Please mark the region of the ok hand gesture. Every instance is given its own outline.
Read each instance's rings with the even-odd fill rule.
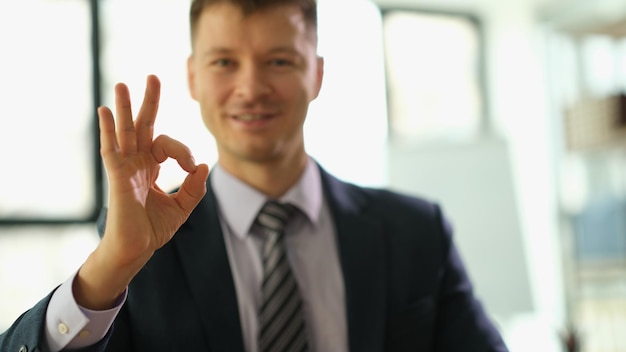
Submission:
[[[74,284],[74,294],[78,303],[87,308],[104,309],[109,307],[156,250],[168,242],[190,214],[205,194],[208,166],[204,164],[196,165],[188,148],[180,142],[163,135],[154,139],[153,132],[159,102],[160,82],[156,76],[148,76],[144,100],[136,118],[133,122],[129,92],[127,86],[120,83],[115,87],[116,103],[116,119],[110,109],[103,107],[98,109],[100,127],[101,153],[109,180],[109,206],[104,236],[99,246],[90,256],[80,270]],[[188,174],[178,192],[171,194],[162,191],[156,184],[160,166],[167,158],[174,158]]]

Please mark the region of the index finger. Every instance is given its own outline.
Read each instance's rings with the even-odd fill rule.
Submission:
[[[157,163],[161,163],[168,158],[174,158],[183,169],[188,172],[194,172],[197,167],[192,154],[188,147],[182,143],[166,135],[161,135],[155,139],[152,145],[152,155]]]
[[[150,151],[154,134],[154,124],[158,109],[160,97],[160,80],[154,75],[148,75],[146,82],[146,88],[143,101],[135,123],[135,128],[137,136],[137,149],[143,151]]]

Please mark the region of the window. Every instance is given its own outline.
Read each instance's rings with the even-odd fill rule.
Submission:
[[[479,132],[486,120],[481,33],[478,20],[468,15],[416,11],[412,10],[389,10],[384,12],[383,23],[388,90],[390,125],[390,138],[394,141],[424,141],[457,139],[472,136]]]
[[[94,141],[94,117],[92,61],[90,3],[84,0],[43,1],[24,0],[20,1],[0,2],[0,49],[3,53],[0,68],[0,104],[2,115],[0,122],[0,147],[3,172],[0,177],[0,223],[77,222],[92,219],[99,204],[97,188],[96,145]]]

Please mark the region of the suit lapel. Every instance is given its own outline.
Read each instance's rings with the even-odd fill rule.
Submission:
[[[352,186],[343,183],[321,170],[325,195],[328,201],[334,219],[345,286],[349,347],[351,351],[379,351],[384,350],[387,282],[386,271],[385,244],[382,224],[379,219],[368,217],[366,212],[367,202],[362,191]]]
[[[202,320],[211,351],[243,351],[243,341],[236,293],[219,218],[216,201],[209,181],[207,181],[207,193],[175,238],[184,273]]]
[[[335,223],[345,287],[349,350],[354,351],[379,351],[384,349],[387,281],[386,272],[385,244],[382,224],[379,219],[369,218],[365,211],[368,202],[360,190],[337,180],[320,168],[325,193]],[[207,194],[175,237],[185,276],[199,311],[211,351],[244,351],[236,293],[218,214],[216,200],[208,180]]]

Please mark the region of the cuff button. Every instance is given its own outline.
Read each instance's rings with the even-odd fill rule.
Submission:
[[[69,327],[64,323],[60,323],[57,325],[57,329],[60,334],[64,335],[68,333],[69,331]]]

